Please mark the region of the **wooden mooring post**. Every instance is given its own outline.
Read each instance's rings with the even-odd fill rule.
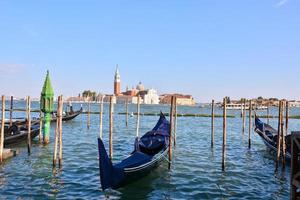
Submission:
[[[42,143],[42,136],[43,122],[43,113],[40,109],[39,118],[40,118],[39,125],[39,142]]]
[[[283,101],[282,104],[283,104],[282,107],[282,112],[281,117],[282,115],[281,126],[281,135],[282,151],[282,170],[284,170],[286,165],[286,151],[285,136],[286,134],[284,126],[284,108],[286,105],[285,101]]]
[[[1,124],[1,128],[0,143],[0,160],[1,164],[3,162],[3,158],[4,144],[4,135],[5,119],[5,97],[6,96],[2,95],[2,111]]]
[[[225,167],[226,151],[226,143],[227,131],[226,133],[227,127],[227,123],[226,125],[227,121],[227,98],[224,98],[223,101],[223,135],[222,152],[222,171],[225,171]]]
[[[61,106],[62,106],[61,103],[61,96],[58,97],[57,112],[57,117],[55,133],[54,142],[53,160],[53,167],[56,167],[57,159],[57,152],[59,140],[60,134],[60,122],[61,112],[60,114]]]
[[[88,102],[88,107],[87,120],[87,128],[90,129],[90,108],[91,110],[90,105],[90,99]]]
[[[214,144],[214,100],[212,100],[211,109],[211,148],[213,148]]]
[[[62,121],[63,105],[63,97],[61,94],[59,103],[60,105],[59,114],[59,118],[57,119],[59,122],[59,159],[58,157],[59,164],[59,168],[63,167],[62,166],[63,155],[62,152],[63,147],[62,136]]]
[[[281,136],[282,135],[281,132],[282,114],[282,101],[279,101],[278,118],[278,127],[277,131],[278,129],[277,138],[277,149],[276,164],[275,169],[277,172],[278,168],[280,159],[281,149],[281,141],[282,143]]]
[[[109,156],[112,161],[113,155],[113,97],[110,97],[110,101],[109,116]]]
[[[139,132],[140,118],[140,96],[138,96],[137,99],[137,114],[136,129],[136,140],[139,136]]]
[[[125,104],[126,108],[126,121],[125,124],[126,122],[126,127],[128,127],[128,99],[126,99],[126,106]]]
[[[290,199],[292,200],[296,200],[300,199],[300,156],[300,131],[296,132],[292,132],[291,137],[291,188],[291,194]]]
[[[58,155],[58,161],[60,169],[62,166],[62,146],[63,148],[62,139],[62,121],[63,103],[63,97],[62,95],[58,97],[57,115],[56,127],[55,132],[55,138],[53,156],[53,167],[56,167],[57,159],[57,153]],[[59,151],[59,152],[57,151],[58,149]]]
[[[13,96],[11,96],[10,101],[10,126],[12,126],[13,110]]]
[[[27,96],[26,107],[27,128],[28,133],[27,136],[28,152],[29,155],[31,152],[31,116],[30,112],[31,108],[31,103],[30,96]]]
[[[268,100],[267,109],[267,124],[269,124],[269,120],[270,110],[269,111],[270,107],[270,102]]]
[[[100,108],[100,123],[99,136],[102,141],[103,135],[103,108],[104,100],[105,96],[104,95],[101,97]]]
[[[249,103],[249,125],[248,140],[248,147],[250,150],[251,146],[251,139],[252,125],[252,100],[250,100]]]
[[[243,125],[242,129],[242,133],[244,136],[246,124],[246,99],[244,99],[243,102],[243,106],[242,121]]]
[[[172,155],[172,141],[173,125],[174,109],[174,98],[176,97],[172,96],[171,99],[170,117],[170,124],[169,135],[170,133],[169,142],[169,150],[168,155],[169,153],[169,160],[168,167],[169,171],[171,169]]]
[[[175,95],[174,100],[174,140],[173,138],[174,142],[174,148],[176,145],[176,140],[177,134],[176,136],[177,128],[177,98]]]
[[[287,100],[286,102],[285,109],[286,107],[285,116],[285,134],[288,135],[288,130],[289,116],[289,103]]]

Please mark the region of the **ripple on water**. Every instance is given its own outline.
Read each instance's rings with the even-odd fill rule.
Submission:
[[[20,155],[5,162],[5,164],[0,166],[0,188],[1,198],[8,199],[15,199],[19,196],[23,199],[144,199],[258,199],[289,199],[289,165],[286,170],[286,174],[274,174],[274,158],[267,150],[257,135],[251,134],[252,148],[248,150],[248,134],[242,135],[241,131],[242,125],[240,117],[228,119],[226,158],[226,172],[221,172],[222,146],[222,119],[216,117],[215,124],[215,144],[212,150],[210,146],[210,118],[178,117],[177,145],[174,151],[171,172],[165,163],[145,177],[117,191],[111,190],[103,193],[100,188],[98,161],[97,138],[99,131],[99,115],[91,115],[91,128],[87,131],[86,124],[86,115],[82,115],[71,122],[63,123],[63,166],[61,170],[57,169],[53,172],[52,168],[53,134],[51,136],[51,143],[46,146],[40,145],[34,141],[31,156],[27,154],[26,144],[17,146],[21,150]],[[113,137],[114,155],[113,162],[116,163],[128,155],[133,149],[135,134],[135,117],[129,119],[129,127],[125,128],[125,116],[114,115],[115,124]],[[148,131],[155,125],[157,117],[151,116],[142,116],[140,134]],[[142,105],[142,112],[150,112],[169,111],[169,106],[148,106]],[[106,149],[108,149],[108,116],[106,112],[104,116],[103,138]],[[200,113],[193,107],[178,107],[179,113]],[[298,121],[292,120],[290,126],[294,130],[300,129]],[[116,113],[124,111],[124,105],[116,105]],[[201,108],[202,113],[210,113],[210,109]],[[98,111],[99,105],[92,105],[92,110]],[[217,108],[216,113],[223,112]],[[52,133],[56,126],[52,125]],[[135,106],[129,109],[135,111]],[[33,108],[38,106],[33,103]],[[104,111],[108,110],[107,104]],[[300,113],[299,110],[292,113]],[[233,113],[239,116],[239,112]],[[277,122],[270,120],[273,124]]]

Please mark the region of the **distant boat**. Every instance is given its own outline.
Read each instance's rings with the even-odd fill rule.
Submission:
[[[129,156],[119,163],[113,165],[107,154],[102,140],[98,137],[99,163],[100,174],[101,182],[101,186],[103,190],[110,188],[117,189],[144,176],[149,173],[152,169],[156,167],[165,159],[168,152],[169,142],[169,132],[170,124],[162,113],[155,127],[140,138],[135,140],[134,150]]]
[[[240,110],[244,109],[244,104],[234,103],[230,103],[226,105],[227,110]],[[267,106],[265,106],[253,104],[252,107],[253,105],[253,110],[266,110],[267,108]],[[247,105],[246,103],[245,109],[248,110],[249,110],[249,104]]]
[[[132,112],[131,111],[130,117],[134,117],[134,113]]]
[[[262,122],[256,115],[255,118],[255,132],[260,136],[267,147],[271,150],[277,152],[277,143],[278,131],[274,129],[274,128],[267,124]],[[286,153],[286,158],[291,158],[291,135],[287,135],[286,137],[285,135]]]
[[[62,117],[62,121],[69,121],[73,119],[82,113],[83,110],[81,106],[81,109],[77,111],[74,111],[72,110],[68,112],[65,112]],[[53,112],[51,120],[51,122],[56,122],[57,120],[56,112]]]

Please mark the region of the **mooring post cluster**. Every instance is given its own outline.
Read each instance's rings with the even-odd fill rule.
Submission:
[[[289,106],[288,102],[282,101],[279,102],[278,119],[278,129],[277,140],[276,167],[276,171],[278,170],[280,159],[282,159],[282,169],[285,169],[286,163],[286,141],[285,136],[287,135],[288,129],[288,114],[289,116],[288,107]],[[284,119],[284,110],[285,111],[285,121]]]

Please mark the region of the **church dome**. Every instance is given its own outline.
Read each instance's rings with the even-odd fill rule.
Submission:
[[[136,87],[137,90],[141,91],[145,90],[145,89],[142,83],[140,81],[139,83]]]

